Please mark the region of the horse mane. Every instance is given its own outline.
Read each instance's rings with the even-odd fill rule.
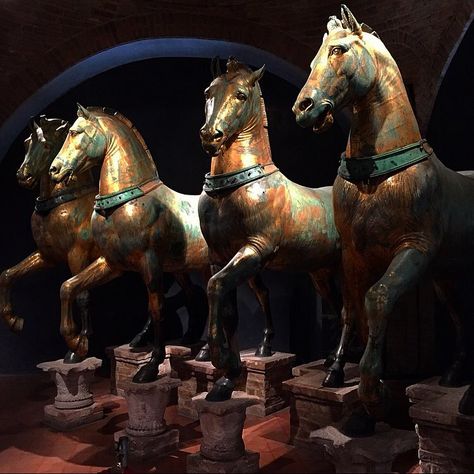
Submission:
[[[119,112],[111,108],[107,107],[101,107],[93,106],[91,107],[87,107],[87,110],[93,113],[100,113],[117,118],[120,122],[128,127],[133,133],[142,146],[149,159],[154,163],[153,157],[144,139],[138,130],[134,125],[129,119]]]

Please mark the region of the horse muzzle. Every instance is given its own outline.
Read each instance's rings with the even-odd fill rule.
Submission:
[[[334,122],[332,113],[334,106],[330,100],[326,99],[321,100],[317,105],[311,97],[306,97],[301,100],[296,102],[292,109],[295,115],[297,124],[304,128],[312,127],[314,132],[321,133],[327,130]]]
[[[58,163],[53,162],[49,170],[49,173],[53,182],[59,183],[63,181],[68,180],[70,179],[74,171],[70,168],[65,167]]]
[[[19,171],[16,176],[17,178],[18,184],[24,188],[28,189],[32,189],[36,186],[37,182],[37,179],[32,175],[28,173],[23,173]]]
[[[221,147],[225,140],[224,133],[217,129],[213,130],[203,126],[200,131],[201,143],[203,148],[208,155],[213,156],[217,155],[219,152]]]

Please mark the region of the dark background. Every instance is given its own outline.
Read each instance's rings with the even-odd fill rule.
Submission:
[[[177,191],[197,194],[201,192],[203,174],[209,169],[209,160],[201,149],[198,131],[203,123],[203,91],[210,81],[209,60],[176,58],[141,61],[117,68],[90,79],[70,91],[43,111],[48,117],[59,117],[74,121],[77,101],[86,106],[109,106],[119,111],[131,120],[142,134],[155,159],[160,176],[166,184]],[[338,158],[347,138],[337,123],[330,131],[322,135],[316,135],[297,127],[291,108],[300,89],[267,72],[261,82],[268,114],[270,138],[274,161],[289,178],[304,185],[315,187],[331,184],[336,173]],[[4,325],[0,325],[0,373],[30,372],[38,362],[63,357],[66,349],[59,333],[59,286],[69,275],[64,267],[26,278],[15,286],[13,297],[16,312],[25,318],[25,328],[20,335],[11,334]],[[450,65],[439,91],[427,136],[438,156],[446,165],[454,169],[474,169],[471,140],[474,120],[472,49],[474,45],[473,30],[471,25]],[[275,349],[296,352],[300,361],[314,360],[322,350],[320,310],[316,296],[306,275],[265,272],[264,278],[270,289],[276,329]],[[146,320],[146,292],[138,275],[129,274],[92,292],[92,315],[95,334],[91,337],[90,354],[103,357],[106,345],[127,343]],[[29,133],[25,130],[17,139],[0,165],[0,183],[3,198],[0,204],[2,227],[0,234],[0,269],[5,269],[17,263],[35,249],[29,225],[35,194],[17,186],[15,174],[24,156],[23,141]],[[254,298],[245,286],[239,291],[240,324],[239,333],[243,348],[255,346],[261,336],[262,318]],[[440,327],[449,331],[449,324],[441,317]]]

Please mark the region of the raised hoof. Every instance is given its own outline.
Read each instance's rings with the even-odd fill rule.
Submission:
[[[366,410],[362,406],[353,412],[346,421],[341,428],[342,433],[350,437],[364,437],[374,435],[376,422],[375,418],[368,414]]]
[[[255,356],[260,357],[268,357],[272,356],[272,353],[271,346],[267,344],[261,343],[257,348],[255,354]]]
[[[460,413],[461,413],[468,416],[474,416],[474,384],[472,384],[467,390],[464,394],[459,404],[458,408]]]
[[[447,387],[459,387],[466,384],[464,373],[458,369],[450,368],[443,374],[439,381],[439,385]]]
[[[322,384],[324,387],[335,388],[339,388],[344,386],[344,371],[342,370],[332,370],[330,369],[327,374]]]
[[[207,362],[211,360],[210,355],[210,350],[208,345],[206,344],[207,345],[203,346],[196,356],[194,361]]]
[[[154,364],[149,363],[142,366],[139,370],[135,375],[132,380],[135,383],[149,383],[158,380],[158,367]]]
[[[234,383],[229,379],[225,377],[221,377],[220,379],[216,381],[213,387],[206,397],[207,401],[215,402],[224,401],[231,399],[234,388]]]
[[[81,356],[76,352],[69,350],[63,360],[64,363],[69,364],[73,364],[82,362],[82,361],[86,358]]]

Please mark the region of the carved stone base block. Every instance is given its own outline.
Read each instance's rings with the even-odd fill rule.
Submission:
[[[314,448],[309,438],[311,432],[329,425],[333,425],[351,412],[358,400],[357,388],[358,384],[358,378],[354,377],[358,370],[356,364],[346,364],[346,379],[345,386],[341,388],[329,388],[321,386],[326,374],[322,360],[304,366],[312,365],[311,369],[303,368],[298,370],[305,370],[305,374],[283,382],[283,388],[289,392],[290,396],[290,442],[296,446]]]
[[[56,385],[57,393],[53,404],[47,405],[44,409],[44,418],[43,422],[47,425],[57,430],[66,431],[97,420],[103,418],[103,412],[102,407],[93,402],[93,395],[90,390],[90,386],[96,369],[101,366],[102,362],[100,359],[90,357],[79,363],[73,364],[65,364],[62,359],[38,364],[37,367],[44,371],[49,373]]]
[[[259,357],[255,356],[255,349],[245,351],[241,352],[241,357],[247,371],[246,385],[245,390],[247,394],[257,396],[260,400],[259,404],[249,407],[247,411],[247,414],[263,417],[288,406],[288,393],[282,389],[282,382],[291,378],[291,372],[293,363],[296,358],[294,354],[279,352],[275,352],[271,357]]]
[[[256,458],[256,471],[239,471],[243,472],[258,472],[259,453],[247,453],[242,437],[242,433],[246,415],[246,409],[259,403],[258,397],[248,395],[244,392],[234,391],[230,400],[219,402],[210,402],[204,399],[207,393],[203,393],[193,398],[192,402],[199,415],[200,424],[203,436],[199,454],[204,460],[213,461],[213,463],[206,463],[201,459],[201,464],[205,463],[208,468],[214,467],[222,470],[209,472],[240,472],[234,469],[237,464],[241,470],[246,465],[248,469],[255,467]],[[192,469],[196,469],[197,456],[187,466]],[[187,472],[204,472],[199,470],[205,468],[202,464],[198,469]]]
[[[468,386],[456,388],[443,387],[438,384],[439,378],[434,377],[410,386],[406,391],[410,400],[413,404],[410,408],[410,416],[416,424],[416,430],[419,440],[419,448],[418,452],[421,470],[425,473],[439,473],[443,472],[460,473],[474,472],[474,416],[468,416],[461,414],[458,410],[459,402]]]
[[[238,459],[233,461],[219,461],[209,460],[199,453],[189,454],[186,460],[186,472],[199,474],[202,473],[226,473],[230,474],[249,473],[257,473],[259,469],[259,462],[260,454],[255,452],[246,451],[244,455]]]
[[[126,436],[129,438],[129,454],[131,458],[138,459],[144,459],[155,456],[161,456],[172,453],[178,449],[179,441],[179,430],[175,429],[168,430],[160,434],[152,436],[131,436],[126,429],[115,433],[114,436],[114,441],[118,442],[121,437]]]
[[[394,429],[384,423],[377,423],[375,432],[372,436],[360,438],[353,438],[343,435],[336,426],[328,426],[312,432],[310,438],[312,443],[323,451],[326,459],[334,465],[337,473],[383,473],[392,472],[392,465],[394,460],[398,455],[416,448],[417,444],[417,435],[412,431]]]
[[[128,344],[112,348],[107,351],[111,360],[111,393],[124,397],[124,387],[127,382],[130,382],[141,367],[150,361],[151,357],[150,347],[131,349]],[[170,375],[177,378],[176,372],[172,370],[173,358],[188,358],[191,354],[191,349],[183,346],[166,345],[166,357],[164,362],[160,365],[159,372],[160,375]]]
[[[179,437],[177,430],[168,430],[164,417],[165,410],[168,404],[171,392],[181,384],[181,380],[164,376],[155,382],[138,384],[131,382],[124,383],[125,398],[127,403],[129,419],[124,434],[129,437],[130,445],[130,455],[137,458],[141,458],[169,453],[172,448],[177,448]],[[115,434],[116,441],[123,435],[123,431]]]

